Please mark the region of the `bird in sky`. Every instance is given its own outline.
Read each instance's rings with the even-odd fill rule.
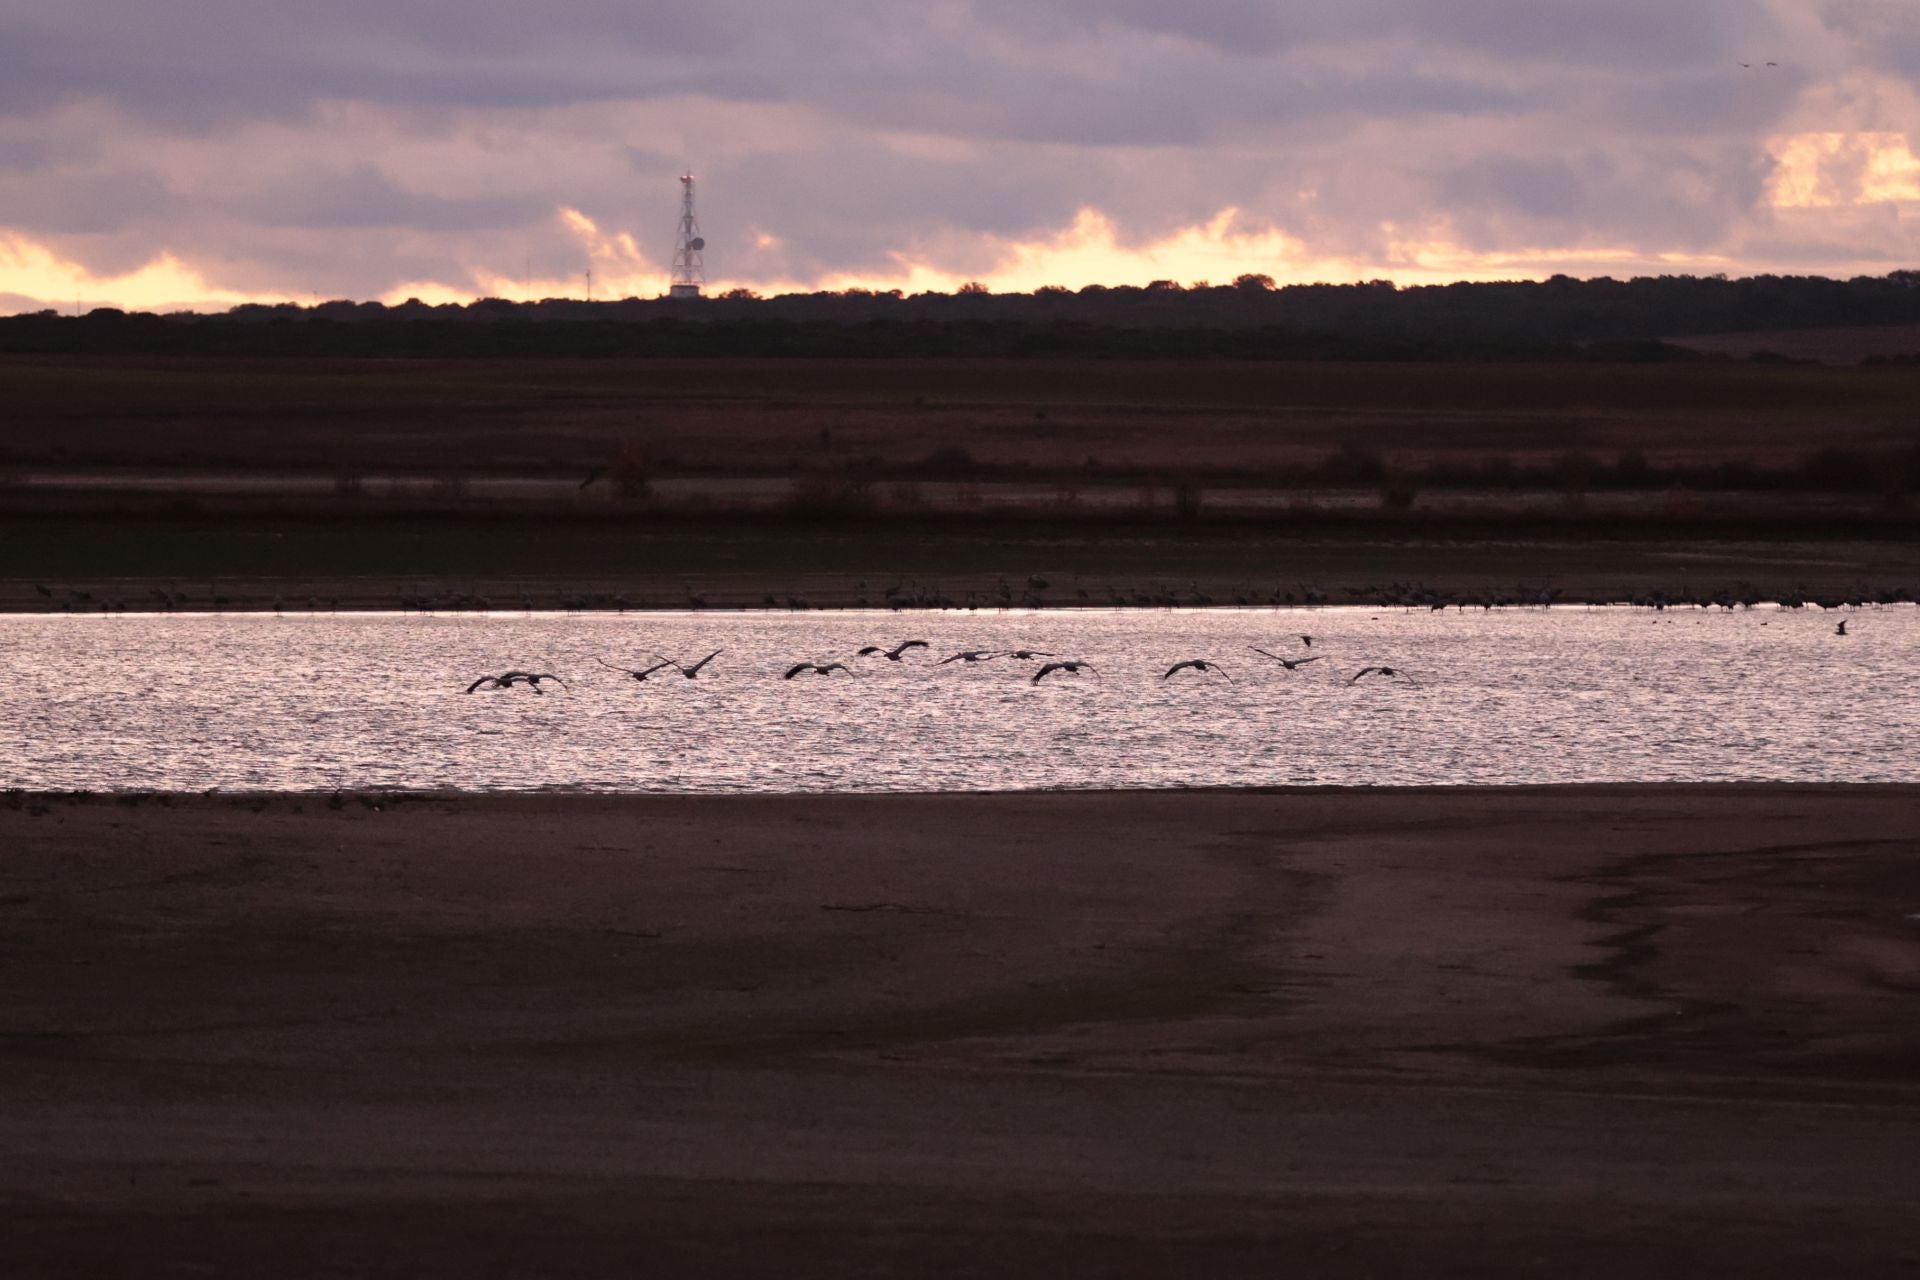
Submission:
[[[724,650],[716,650],[689,667],[663,655],[654,655],[670,665],[676,667],[685,678],[692,679],[696,678],[701,670]]]
[[[1077,675],[1083,668],[1098,675],[1097,670],[1088,662],[1081,660],[1049,662],[1042,666],[1032,678],[1031,683],[1038,684],[1043,678],[1055,672],[1064,672],[1071,675]]]
[[[839,662],[822,663],[802,662],[794,665],[785,672],[783,679],[790,680],[803,672],[811,671],[826,677],[834,670],[845,671],[850,675],[854,674],[850,668]]]
[[[608,669],[618,671],[628,675],[637,681],[643,682],[658,671],[676,665],[672,660],[664,659],[652,666],[642,669],[630,669],[618,666],[596,658],[600,665]]]
[[[1023,661],[1056,656],[1049,652],[1023,649],[1011,650],[1005,655],[1011,658]]]
[[[1248,646],[1252,651],[1275,661],[1290,671],[1311,662],[1321,660],[1321,655],[1296,659],[1289,659],[1271,653],[1256,646]]]
[[[1199,673],[1216,673],[1231,682],[1231,678],[1218,664],[1202,659],[1191,659],[1174,664],[1163,676],[1163,680],[1169,679],[1173,674],[1185,669],[1191,669]]]
[[[1395,668],[1388,666],[1368,666],[1357,673],[1348,681],[1351,684],[1370,674],[1377,674],[1391,679],[1396,677],[1405,679],[1411,684],[1418,684],[1411,675],[1402,669]]]
[[[904,640],[891,650],[887,650],[877,645],[869,645],[860,649],[857,656],[869,656],[877,654],[896,662],[900,661],[904,653],[913,648],[929,648],[928,642],[921,640]]]
[[[467,687],[464,692],[470,694],[483,687],[491,689],[509,689],[518,684],[525,683],[536,694],[545,694],[539,686],[542,681],[551,680],[566,688],[566,682],[553,673],[537,673],[514,670],[495,676],[482,676]]]
[[[997,651],[968,651],[955,654],[951,656],[940,660],[936,665],[945,665],[955,662],[970,664],[990,660],[998,656]]]

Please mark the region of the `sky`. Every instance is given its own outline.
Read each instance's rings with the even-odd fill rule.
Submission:
[[[1920,0],[981,0],[165,0],[0,0],[0,313],[51,307],[221,308],[245,301],[583,296],[656,296],[668,282],[682,171],[697,175],[710,288],[950,290],[971,280],[1005,292],[1055,284],[1227,281],[1246,271],[1291,281],[1507,279],[1680,273],[1873,275],[1920,265]]]

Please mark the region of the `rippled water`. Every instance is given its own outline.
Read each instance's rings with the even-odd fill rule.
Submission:
[[[1907,608],[1859,611],[1839,638],[1833,614],[1763,610],[1735,613],[1572,608],[1463,614],[1366,610],[945,614],[69,616],[0,618],[0,787],[97,789],[567,789],[609,791],[973,790],[1305,784],[1481,784],[1669,780],[1920,781],[1920,612]],[[924,649],[898,663],[849,657],[862,643],[927,638],[939,656],[962,649],[1030,647],[1093,661],[1101,675],[1029,681],[1035,662],[937,666]],[[655,649],[692,661],[714,647],[725,652],[694,682],[665,672],[642,685],[595,664],[595,657],[637,666]],[[563,673],[572,692],[460,692],[477,675],[514,667]],[[840,657],[856,664],[860,677],[780,679],[791,662]],[[1303,630],[1323,660],[1289,673],[1247,651],[1248,644],[1304,657]],[[1173,660],[1216,658],[1231,676],[1160,675]],[[1362,665],[1404,666],[1420,683],[1347,680]]]

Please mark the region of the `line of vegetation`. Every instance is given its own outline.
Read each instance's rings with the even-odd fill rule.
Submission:
[[[455,357],[473,358],[642,356],[1168,358],[1324,360],[1542,360],[1655,361],[1712,359],[1659,341],[1675,334],[1920,324],[1920,270],[1840,281],[1814,277],[1574,279],[1398,288],[1388,282],[1277,287],[1268,277],[1247,275],[1220,286],[1159,281],[1144,287],[1092,287],[1000,295],[973,286],[954,294],[848,291],[762,298],[740,291],[700,300],[632,299],[593,303],[562,298],[527,304],[489,298],[465,306],[339,302],[240,307],[219,315],[155,315],[102,308],[77,318],[46,312],[0,319],[0,353],[54,354]]]
[[[887,482],[1001,483],[1055,485],[1063,507],[1073,507],[1087,492],[1121,487],[1292,490],[1379,489],[1384,492],[1448,491],[1575,494],[1598,492],[1818,493],[1904,495],[1920,492],[1920,442],[1884,452],[1825,447],[1806,452],[1794,466],[1769,467],[1736,460],[1655,465],[1639,449],[1608,455],[1569,449],[1537,461],[1501,454],[1420,462],[1394,460],[1381,452],[1350,442],[1305,465],[1214,468],[1110,467],[1090,458],[1084,467],[1067,469],[978,460],[964,446],[941,447],[912,462],[886,463],[876,458],[812,465],[792,473],[802,500],[864,492]],[[651,496],[654,482],[667,477],[790,475],[785,466],[771,466],[759,474],[748,468],[689,465],[668,455],[653,460],[631,445],[617,455],[608,470],[616,497],[639,501]]]

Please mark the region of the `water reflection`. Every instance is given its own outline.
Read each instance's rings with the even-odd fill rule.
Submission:
[[[42,788],[431,788],[713,792],[1655,781],[1919,781],[1920,612],[1891,607],[1860,612],[1843,638],[1830,615],[1786,611],[1650,613],[1620,608],[1444,613],[1351,610],[1141,613],[390,616],[58,616],[0,618],[0,660],[36,676],[0,686],[0,786]],[[462,692],[479,676],[514,670],[560,673],[568,688]],[[692,660],[722,650],[693,680],[668,667],[643,684],[628,675],[667,655]],[[1094,671],[1033,681],[1044,655],[1090,663]],[[836,661],[856,674],[782,679],[795,664]],[[952,653],[1019,648],[1036,657],[939,663]],[[1231,681],[1191,669],[1163,678],[1172,663],[1198,658],[1220,665]],[[1369,665],[1409,673],[1414,679],[1351,678]],[[1288,670],[1249,647],[1290,659],[1310,654],[1322,660]],[[884,656],[908,638],[928,645]]]

